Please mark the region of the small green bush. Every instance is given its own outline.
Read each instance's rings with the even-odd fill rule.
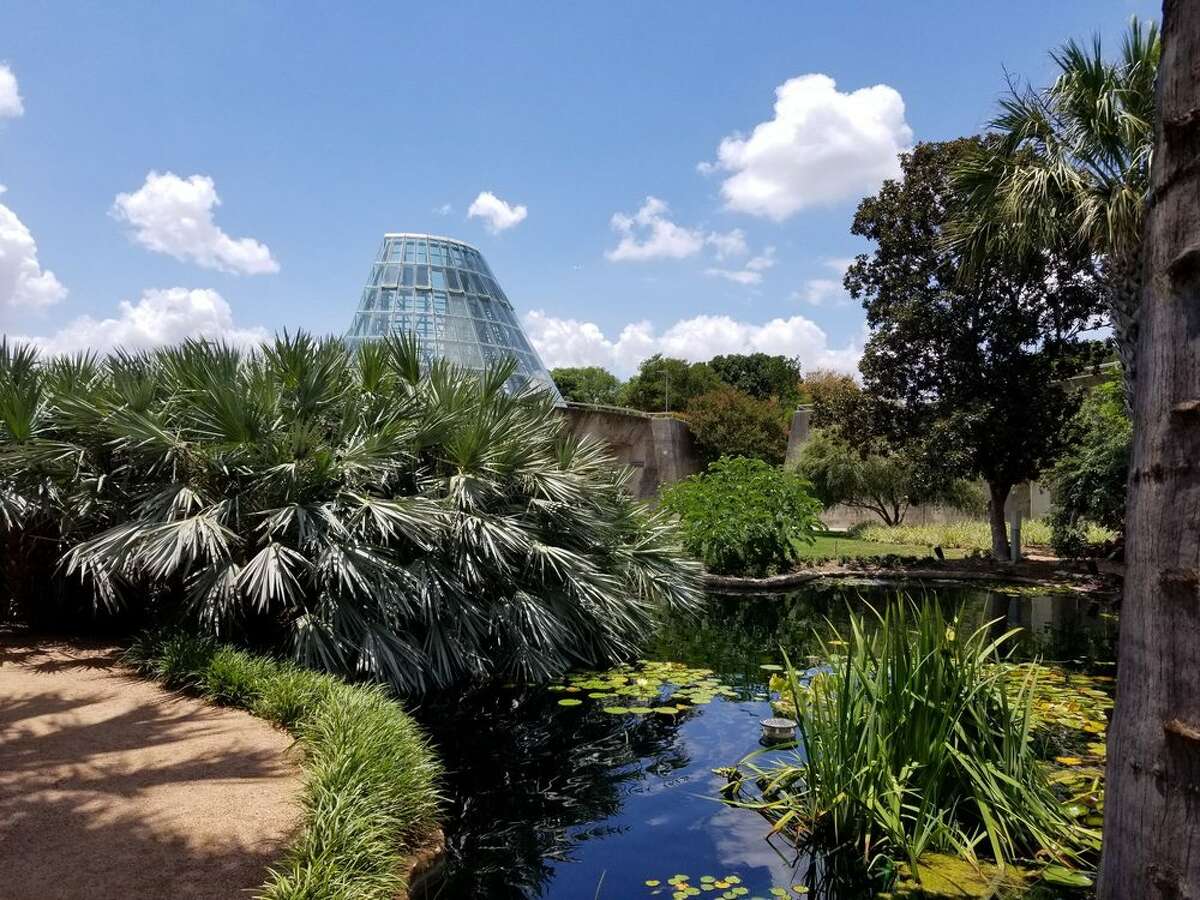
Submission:
[[[814,542],[817,531],[822,528],[819,518],[820,504],[810,495],[808,483],[796,475],[754,459],[724,457],[710,465],[705,472],[680,481],[663,493],[662,506],[680,517],[685,547],[714,573],[759,576],[787,568],[799,558],[799,547]]]
[[[377,685],[350,685],[333,676],[317,673],[220,645],[209,639],[179,634],[165,636],[149,634],[138,639],[125,655],[126,661],[145,674],[218,703],[245,709],[292,731],[304,749],[305,786],[302,801],[306,819],[298,838],[270,877],[260,896],[269,900],[326,900],[392,900],[406,887],[403,865],[407,854],[436,827],[440,768],[425,737],[396,701]]]

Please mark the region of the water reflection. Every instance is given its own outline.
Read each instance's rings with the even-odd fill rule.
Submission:
[[[648,644],[647,658],[710,668],[738,694],[676,715],[615,715],[603,712],[604,701],[586,700],[579,706],[559,706],[563,694],[537,688],[493,689],[431,701],[418,714],[433,735],[448,769],[446,831],[450,850],[440,879],[425,886],[425,898],[611,898],[650,897],[645,879],[737,873],[752,895],[767,895],[769,887],[805,883],[814,888],[810,896],[855,896],[837,887],[820,860],[798,859],[786,844],[768,842],[763,820],[753,812],[728,808],[714,801],[723,781],[711,771],[734,762],[757,747],[758,720],[770,713],[763,664],[779,663],[781,645],[796,661],[819,652],[817,634],[847,624],[850,609],[883,602],[896,593],[896,586],[845,583],[780,595],[713,597],[699,620],[667,622]],[[1039,596],[1026,590],[999,591],[930,584],[908,586],[961,612],[960,627],[973,629],[993,620],[996,633],[1020,627],[1020,652],[1093,668],[1113,659],[1117,624],[1105,606],[1083,596]]]

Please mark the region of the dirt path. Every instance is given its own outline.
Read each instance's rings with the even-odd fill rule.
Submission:
[[[53,898],[245,898],[265,880],[267,865],[277,860],[298,824],[300,777],[287,735],[246,714],[178,696],[122,672],[112,648],[35,644],[0,636],[0,896],[14,900],[49,900]]]

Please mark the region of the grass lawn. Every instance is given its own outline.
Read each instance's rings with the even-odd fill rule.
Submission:
[[[929,544],[891,543],[858,539],[837,532],[820,532],[814,544],[805,546],[801,550],[802,557],[809,559],[836,559],[843,556],[862,558],[884,556],[891,554],[900,556],[919,557],[933,556],[932,548]],[[949,558],[960,558],[966,555],[966,549],[944,548],[945,555]]]

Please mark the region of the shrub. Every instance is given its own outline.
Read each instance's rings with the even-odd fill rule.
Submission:
[[[706,471],[675,484],[663,493],[662,506],[680,517],[686,547],[713,572],[723,574],[762,575],[789,567],[798,557],[798,546],[812,543],[821,525],[818,516],[821,505],[809,495],[807,483],[797,476],[753,459],[724,457],[710,465]]]
[[[762,810],[799,843],[812,842],[832,848],[851,844],[870,862],[903,859],[914,865],[921,854],[936,851],[972,858],[985,851],[999,863],[1045,855],[1063,861],[1077,860],[1098,847],[1099,834],[1075,823],[1056,797],[1031,740],[1034,681],[1001,664],[1000,652],[1017,631],[993,639],[991,622],[968,634],[959,633],[935,601],[896,600],[870,621],[852,613],[848,632],[823,642],[822,653],[831,666],[805,682],[790,665],[783,692],[800,725],[796,756],[763,768],[750,759],[743,762],[762,788],[761,798],[736,801]]]
[[[713,461],[723,456],[755,458],[774,465],[783,463],[788,441],[788,413],[777,401],[757,399],[733,388],[722,387],[694,398],[687,407],[687,420],[703,459]]]
[[[612,405],[617,403],[621,384],[618,378],[603,368],[596,366],[586,367],[562,367],[551,370],[551,376],[565,400],[569,401],[597,405]]]
[[[1050,519],[1053,547],[1063,556],[1082,556],[1087,548],[1086,530],[1089,522],[1120,534],[1124,527],[1126,490],[1132,443],[1132,424],[1126,411],[1120,382],[1113,381],[1096,387],[1087,396],[1070,424],[1071,446],[1056,462],[1046,479],[1051,486],[1053,507]]]
[[[261,896],[270,900],[304,900],[308,898],[341,898],[357,900],[390,900],[406,888],[404,866],[408,855],[433,831],[437,819],[439,766],[421,730],[380,686],[350,685],[338,679],[252,655],[197,636],[145,634],[126,653],[126,660],[145,674],[222,704],[247,709],[290,730],[304,748],[304,824],[294,844],[271,874]]]
[[[479,678],[544,679],[575,665],[603,665],[632,654],[662,606],[689,609],[698,599],[698,568],[684,556],[673,524],[628,496],[627,474],[596,439],[572,437],[545,393],[508,391],[516,369],[510,361],[473,374],[438,361],[426,367],[416,342],[394,339],[356,348],[301,335],[279,337],[254,353],[199,340],[145,354],[43,360],[0,344],[0,529],[7,539],[0,585],[14,589],[13,573],[34,563],[42,581],[86,587],[91,601],[108,611],[133,610],[161,621],[185,621],[196,633],[221,634],[286,650],[311,668],[368,675],[411,692]],[[70,625],[91,620],[81,612]]]

